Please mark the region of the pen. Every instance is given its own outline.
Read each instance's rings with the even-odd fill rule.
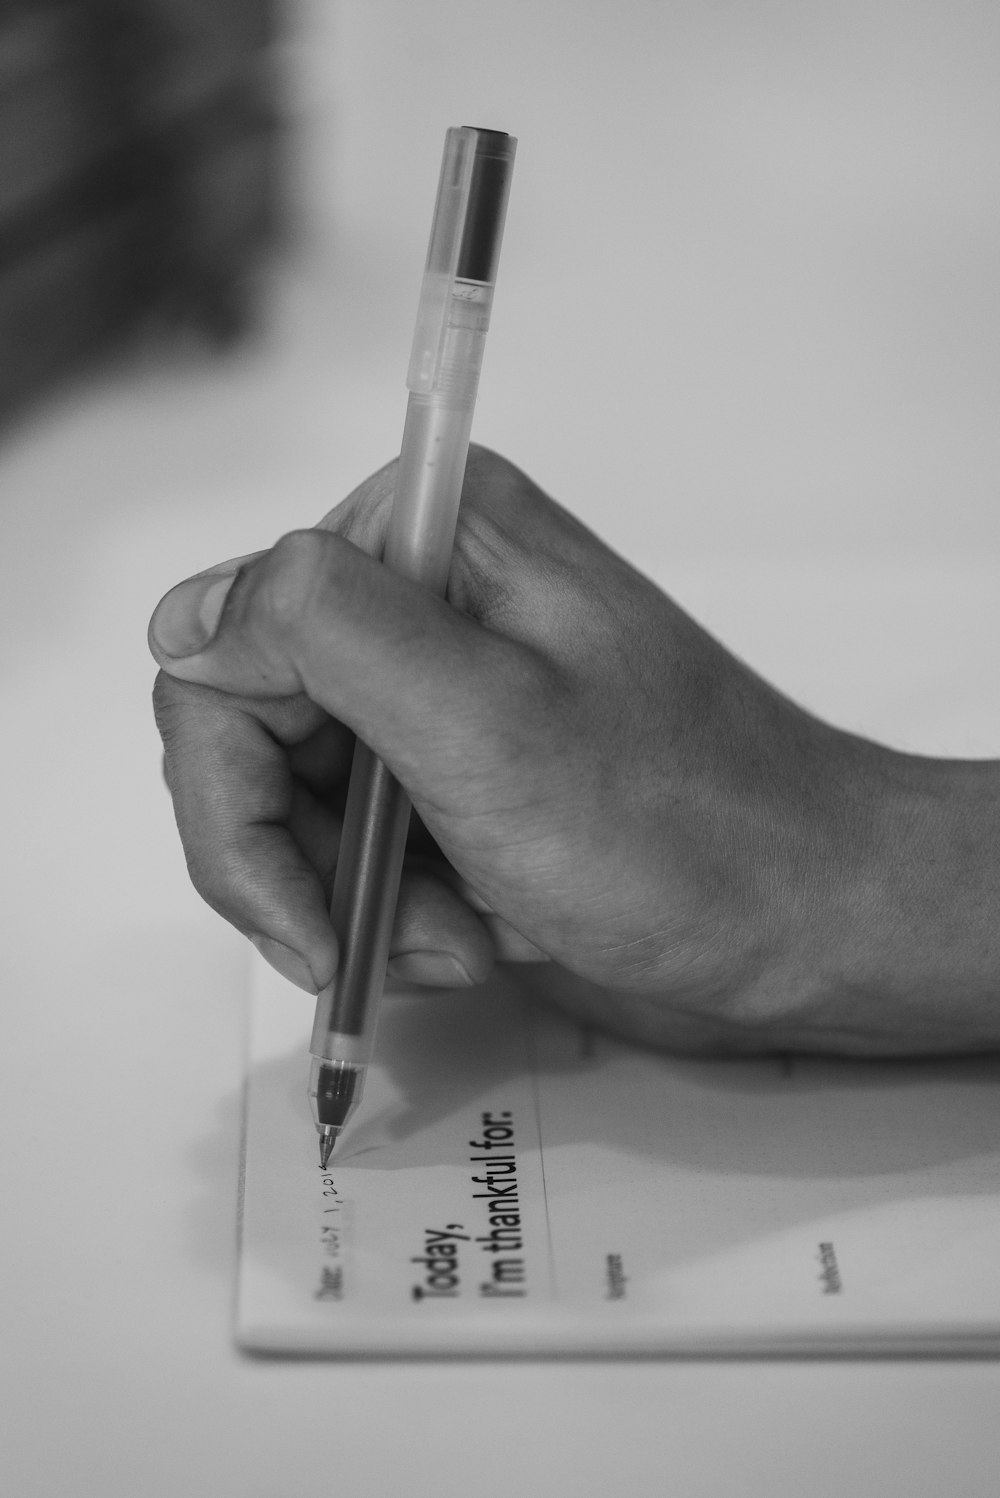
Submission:
[[[446,590],[516,142],[503,132],[463,127],[447,131],[407,381],[409,391],[394,498],[382,560],[389,569],[443,596]],[[358,740],[352,764],[331,904],[331,920],[339,943],[338,973],[318,995],[311,1041],[310,1099],[320,1142],[320,1163],[325,1169],[336,1140],[359,1101],[372,1050],[385,977],[410,813],[407,794],[372,750]]]

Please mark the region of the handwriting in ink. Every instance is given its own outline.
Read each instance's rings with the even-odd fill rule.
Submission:
[[[338,1219],[342,1211],[342,1203],[332,1175],[324,1173],[322,1177],[322,1197],[326,1204],[322,1207],[320,1229],[320,1246],[325,1262],[321,1265],[319,1285],[314,1292],[314,1299],[321,1301],[341,1301],[344,1295],[344,1275],[342,1257],[344,1245],[342,1228]]]

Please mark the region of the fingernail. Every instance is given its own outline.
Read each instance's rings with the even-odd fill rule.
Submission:
[[[251,935],[250,940],[252,944],[269,965],[291,982],[314,996],[318,989],[308,964],[293,949],[274,939],[259,935]]]
[[[196,653],[205,647],[215,634],[225,601],[236,574],[226,574],[190,579],[178,585],[165,596],[155,610],[151,624],[151,632],[155,641],[167,656],[182,658]]]
[[[393,956],[388,965],[388,972],[393,977],[408,982],[414,982],[425,986],[444,987],[462,987],[473,986],[474,980],[462,963],[450,953],[439,951],[416,951]]]

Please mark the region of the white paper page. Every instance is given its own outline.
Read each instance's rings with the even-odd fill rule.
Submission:
[[[844,1351],[983,1352],[1000,1350],[1000,1064],[994,1059],[888,1064],[805,1061],[703,1061],[651,1055],[587,1031],[523,1000],[510,976],[482,991],[387,997],[365,1096],[324,1173],[306,1098],[311,1003],[261,963],[254,963],[236,1338],[250,1352],[344,1355]]]

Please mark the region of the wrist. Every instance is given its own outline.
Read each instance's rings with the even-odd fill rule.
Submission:
[[[925,1054],[1000,1048],[1000,762],[937,760],[906,755],[844,736],[848,748],[837,784],[838,854],[817,878],[818,897],[804,894],[799,903],[799,941],[789,941],[781,978],[788,1003],[774,1044],[790,1048],[874,1054]]]

